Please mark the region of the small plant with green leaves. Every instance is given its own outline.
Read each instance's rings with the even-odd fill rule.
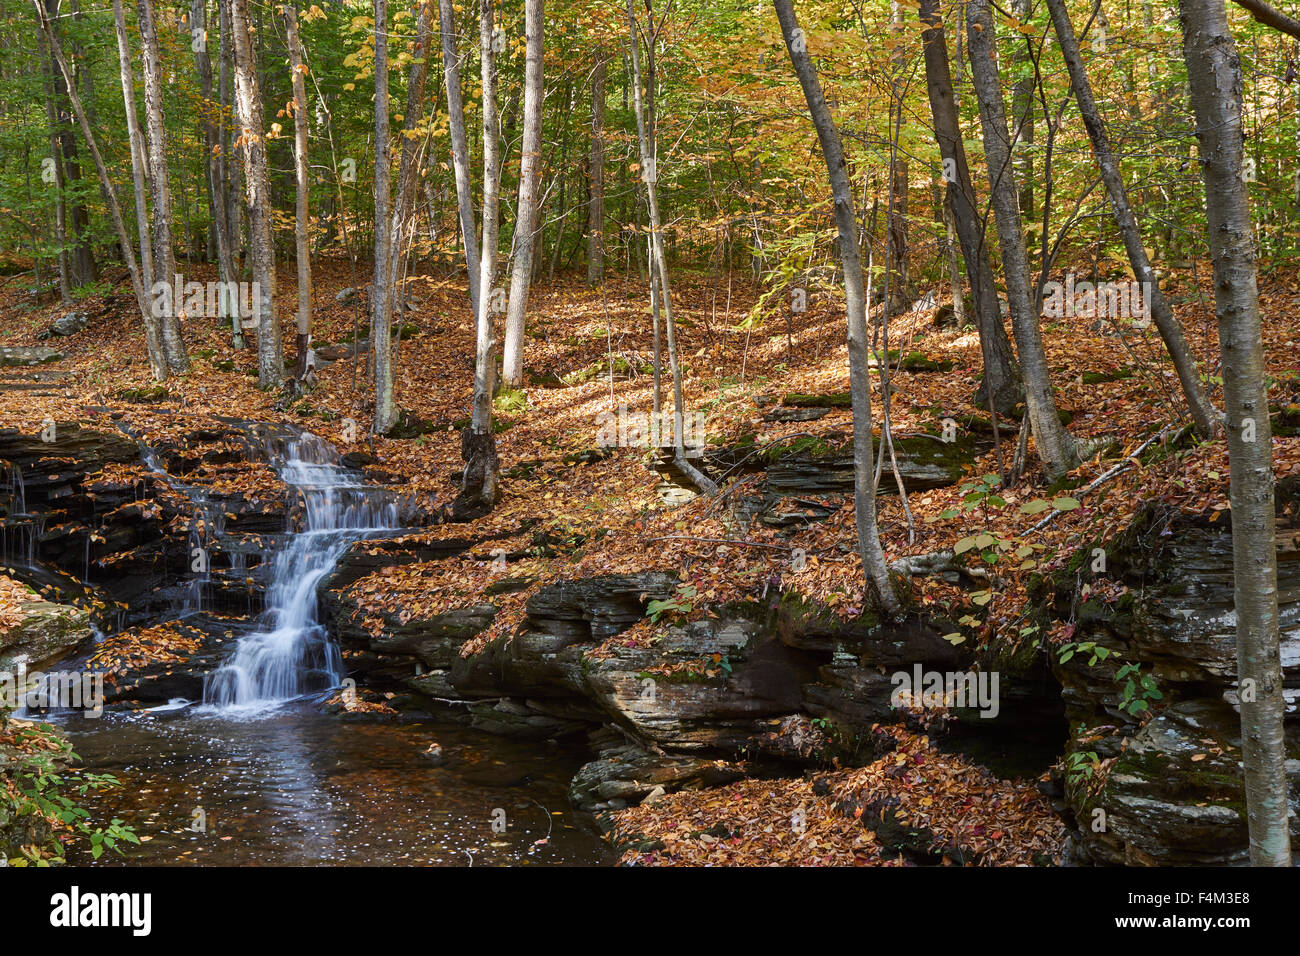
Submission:
[[[949,519],[971,511],[980,510],[986,513],[991,509],[1000,509],[1006,507],[1007,501],[997,493],[1003,483],[1000,475],[989,473],[962,485],[960,491],[963,497],[958,507],[946,509],[940,514],[940,519]]]
[[[1113,652],[1109,649],[1093,641],[1076,642],[1070,641],[1058,647],[1059,662],[1063,664],[1067,662],[1077,654],[1089,654],[1088,666],[1094,666],[1100,661],[1106,660]]]
[[[1163,693],[1159,690],[1154,677],[1150,673],[1142,674],[1139,663],[1125,663],[1116,673],[1116,680],[1124,681],[1119,702],[1120,709],[1132,716],[1138,716],[1150,710],[1153,702],[1163,699]]]
[[[7,803],[14,816],[37,815],[66,826],[77,836],[89,840],[91,856],[97,860],[106,849],[122,854],[122,842],[139,844],[140,840],[132,828],[116,817],[105,827],[94,827],[88,822],[89,814],[72,795],[83,797],[90,791],[118,788],[121,784],[114,775],[62,769],[59,765],[79,760],[68,742],[61,738],[48,723],[31,728],[23,728],[15,735],[22,754],[10,772],[14,786],[10,792],[0,787],[0,801]],[[48,847],[28,846],[20,848],[20,856],[9,861],[12,866],[47,866],[52,862],[64,862],[65,848],[59,837],[53,837]]]
[[[689,614],[694,608],[693,601],[697,594],[696,586],[683,582],[678,584],[674,596],[664,600],[652,600],[648,602],[646,610],[651,622],[657,624],[665,616],[677,617]]]
[[[1075,751],[1064,758],[1063,764],[1068,785],[1077,786],[1086,784],[1093,780],[1100,769],[1101,763],[1097,753],[1090,751]]]

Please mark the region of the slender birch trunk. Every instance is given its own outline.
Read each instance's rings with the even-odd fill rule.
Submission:
[[[805,96],[827,166],[834,203],[839,252],[845,283],[854,443],[855,508],[859,550],[869,591],[887,616],[898,617],[901,607],[889,574],[879,537],[875,500],[870,384],[864,285],[851,186],[849,180],[841,140],[828,107],[815,68],[807,52],[806,38],[796,19],[790,0],[773,0],[785,43]]]
[[[166,132],[162,93],[161,60],[154,16],[153,0],[137,0],[141,39],[147,137],[149,182],[152,202],[152,240],[155,283],[173,283],[177,276],[171,221],[172,212],[168,164],[166,153]],[[181,303],[169,296],[158,298],[168,304],[160,318],[162,342],[168,365],[172,372],[188,371],[188,362],[181,330]]]
[[[443,56],[445,87],[448,106],[452,160],[457,194],[458,214],[468,277],[470,304],[477,321],[480,305],[478,238],[469,168],[469,155],[461,88],[455,14],[451,0],[439,0],[439,19]]]
[[[991,203],[995,212],[1012,323],[1024,385],[1027,410],[1037,451],[1049,478],[1057,478],[1079,464],[1079,453],[1071,436],[1061,424],[1052,390],[1049,370],[1038,321],[1034,288],[1030,281],[1024,234],[1022,230],[1015,173],[1011,163],[1010,141],[996,55],[996,34],[988,0],[967,0],[968,46],[974,90],[978,101],[991,191]]]
[[[493,0],[480,0],[480,49],[482,94],[483,176],[482,243],[479,264],[479,304],[476,319],[475,376],[471,422],[462,434],[462,458],[466,462],[461,492],[453,509],[456,516],[468,518],[484,514],[496,504],[499,478],[499,460],[492,425],[492,405],[495,371],[495,315],[501,295],[495,287],[498,254],[499,196],[501,165],[499,119],[497,105],[497,33],[495,29]]]
[[[296,9],[290,1],[283,6],[293,97],[295,190],[295,253],[297,278],[296,349],[296,377],[301,381],[309,371],[311,347],[312,283],[309,236],[308,106],[305,83],[307,68],[299,33]]]
[[[68,85],[70,102],[88,148],[91,152],[128,271],[144,326],[148,358],[155,380],[162,381],[169,377],[168,365],[162,346],[158,320],[154,313],[148,289],[144,284],[140,266],[123,218],[116,188],[110,176],[72,78],[72,74],[40,0],[33,0],[40,26],[55,62]],[[121,22],[120,0],[115,0],[115,13]]]
[[[252,297],[252,314],[245,322],[245,328],[255,326],[258,331],[258,380],[263,389],[279,385],[283,378],[283,363],[279,322],[275,307],[275,268],[271,226],[271,207],[268,164],[264,131],[263,109],[250,33],[247,0],[231,0],[231,30],[233,42],[235,95],[243,154],[243,166],[250,234],[250,254],[253,278],[258,294]]]
[[[948,200],[966,268],[980,341],[984,372],[976,399],[1001,414],[1009,413],[1024,397],[1019,372],[1002,319],[981,218],[976,207],[976,197],[967,160],[954,92],[943,24],[940,18],[938,0],[921,0],[920,18],[928,27],[922,34],[928,94],[937,142],[940,149]]]
[[[653,132],[653,113],[648,124],[642,98],[639,41],[633,1],[628,0],[628,13],[634,111],[636,116],[643,179],[646,189],[648,212],[650,221],[651,269],[657,275],[672,382],[674,403],[673,430],[674,465],[703,493],[711,495],[718,492],[718,486],[688,460],[685,448],[685,404],[680,363],[676,343],[669,277],[662,239],[662,229],[657,192],[658,171]],[[648,82],[653,82],[653,71]]]
[[[1189,411],[1199,433],[1208,438],[1218,430],[1218,416],[1207,396],[1200,379],[1194,355],[1164,295],[1143,244],[1141,232],[1130,204],[1117,158],[1112,150],[1107,129],[1093,94],[1091,83],[1082,60],[1078,41],[1063,0],[1047,0],[1047,4],[1070,76],[1072,89],[1091,142],[1100,173],[1109,195],[1115,220],[1120,230],[1136,280],[1142,283],[1143,299],[1173,361]]]
[[[526,60],[523,107],[524,121],[513,257],[507,306],[502,378],[505,386],[518,389],[523,383],[524,334],[532,269],[533,247],[538,238],[536,228],[540,163],[542,115],[545,95],[543,69],[544,54],[543,17],[543,0],[525,0],[526,40]]]
[[[589,286],[600,286],[604,281],[604,121],[608,57],[603,48],[598,47],[595,54],[596,60],[592,78],[591,133],[588,166],[589,197],[587,230],[588,234],[587,280]]]
[[[1251,863],[1257,866],[1291,866],[1287,773],[1283,721],[1285,709],[1279,635],[1274,465],[1257,286],[1253,230],[1247,188],[1241,173],[1244,150],[1241,64],[1222,0],[1179,0],[1189,84],[1206,195],[1208,237],[1211,252],[1225,399],[1233,545],[1238,687],[1242,728],[1242,749]]]
[[[374,0],[374,135],[375,147],[374,170],[374,270],[371,294],[371,340],[374,374],[375,408],[371,433],[385,435],[396,422],[397,413],[394,400],[391,346],[390,342],[392,295],[391,282],[392,236],[389,226],[390,219],[391,185],[389,150],[388,31],[387,0]]]
[[[54,172],[55,204],[55,221],[56,261],[60,298],[63,305],[68,306],[73,305],[69,277],[69,263],[66,221],[65,182],[58,112],[55,104],[53,75],[58,71],[49,55],[43,32],[38,34],[38,51],[42,66],[45,107],[48,126],[51,153],[50,160]]]

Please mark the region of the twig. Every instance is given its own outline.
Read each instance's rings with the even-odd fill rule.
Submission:
[[[1138,455],[1164,436],[1171,426],[1166,425],[1117,464],[1103,473],[1074,495],[1075,499],[1081,498],[1112,478],[1130,470]],[[1064,511],[1054,508],[1046,517],[1029,529],[1030,533],[1040,530],[1045,527]]]
[[[789,551],[797,550],[788,546],[771,544],[735,539],[709,538],[681,535],[670,535],[647,539],[647,543],[666,540],[681,540],[705,543],[711,543],[764,548],[772,550]]]

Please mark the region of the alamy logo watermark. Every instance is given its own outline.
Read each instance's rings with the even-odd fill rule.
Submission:
[[[53,894],[50,899],[51,910],[49,918],[50,925],[55,928],[104,927],[129,927],[135,937],[150,936],[152,897],[148,892],[119,893],[99,892],[81,892],[79,886],[73,885],[68,892]]]
[[[74,671],[43,672],[38,670],[28,671],[25,663],[19,663],[15,671],[0,671],[0,707],[15,709],[24,707],[37,710],[56,709],[82,710],[87,717],[100,717],[103,713],[104,700],[103,677],[102,672]]]
[[[664,411],[659,413],[629,412],[626,403],[620,403],[617,412],[603,412],[596,416],[597,433],[596,440],[599,447],[641,447],[662,448],[673,444],[675,413]],[[705,428],[707,416],[702,411],[683,417],[681,443],[688,457],[701,456],[705,443]]]
[[[893,708],[966,708],[979,710],[981,718],[995,719],[999,712],[999,672],[981,671],[949,672],[924,671],[919,663],[913,666],[912,672],[899,671],[891,675],[892,690],[890,701]]]
[[[1067,273],[1064,283],[1051,280],[1044,285],[1042,312],[1045,317],[1055,319],[1076,317],[1091,318],[1129,318],[1145,322],[1150,319],[1151,288],[1149,283],[1130,280],[1106,281],[1098,283],[1077,279],[1074,273]]]
[[[204,282],[193,281],[185,282],[180,274],[176,274],[172,282],[158,281],[153,284],[150,291],[152,314],[156,319],[180,314],[188,318],[225,318],[238,316],[244,328],[256,328],[256,321],[250,321],[261,298],[261,286],[259,282],[212,281]]]

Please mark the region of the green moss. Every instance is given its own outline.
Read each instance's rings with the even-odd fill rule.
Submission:
[[[167,400],[170,396],[168,388],[163,384],[135,389],[129,389],[119,392],[117,397],[121,400],[136,403],[155,403]]]
[[[1093,385],[1107,383],[1132,378],[1135,371],[1129,367],[1122,367],[1109,372],[1085,372],[1080,376],[1084,385]]]
[[[900,364],[901,369],[911,372],[946,372],[955,367],[955,362],[949,360],[931,359],[922,352],[918,351],[913,351],[903,358]]]
[[[803,393],[788,393],[783,400],[783,404],[789,407],[818,408],[851,408],[851,394],[847,392],[838,392],[822,395]]]

